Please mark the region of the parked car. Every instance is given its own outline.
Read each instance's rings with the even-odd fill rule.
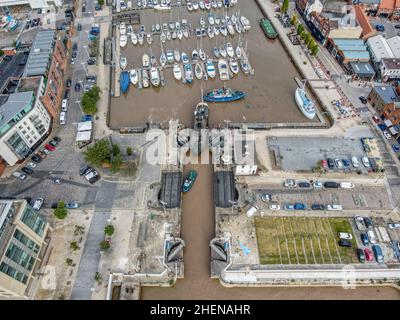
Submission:
[[[308,182],[299,182],[298,185],[300,188],[310,188],[311,186],[312,185]]]
[[[375,234],[373,230],[368,230],[367,233],[369,240],[371,244],[375,244],[376,242],[376,238]]]
[[[37,163],[40,163],[42,160],[40,156],[36,155],[32,156],[31,160]]]
[[[294,209],[297,210],[306,210],[306,205],[302,203],[295,203],[294,205]]]
[[[93,169],[85,164],[84,164],[82,165],[81,166],[79,172],[80,175],[83,176],[81,175],[86,175],[88,173]]]
[[[321,204],[312,204],[311,207],[312,210],[325,210],[325,206]]]
[[[43,151],[39,151],[36,153],[42,160],[45,159],[46,159],[47,155],[48,154],[41,152]],[[46,151],[48,152],[47,149]]]
[[[294,205],[292,204],[285,204],[283,208],[285,210],[295,210]]]
[[[334,205],[327,205],[327,210],[330,211],[339,211],[343,210],[343,209],[342,205],[338,205],[332,204]]]
[[[67,79],[66,82],[66,86],[69,87],[70,87],[72,83],[71,79]]]
[[[46,156],[50,154],[50,151],[48,149],[44,148],[43,148],[39,151],[42,153],[46,155]]]
[[[338,169],[342,169],[343,168],[343,164],[341,160],[339,159],[335,159],[334,162],[335,160],[335,165],[336,165]]]
[[[353,156],[351,159],[352,164],[354,168],[358,168],[359,167],[359,163],[357,157]]]
[[[389,223],[388,226],[389,229],[400,229],[400,223]]]
[[[395,144],[393,144],[392,147],[393,151],[397,153],[400,152],[400,150],[399,146],[398,146]]]
[[[365,262],[365,255],[364,251],[360,248],[357,248],[357,255],[360,262],[363,263]]]
[[[383,131],[383,133],[386,139],[388,140],[392,138],[391,134],[387,131],[385,131],[387,130]]]
[[[22,167],[21,170],[23,172],[30,175],[31,173],[32,175],[34,171],[30,168],[28,167]]]
[[[334,169],[335,167],[334,160],[332,158],[328,158],[327,160],[329,169]]]
[[[368,157],[364,157],[366,156],[362,157],[362,161],[363,165],[367,168],[370,168],[370,163],[368,159]]]
[[[400,24],[396,24],[394,27],[394,28],[399,29],[400,29]]]
[[[367,102],[367,99],[363,96],[359,96],[359,100],[364,104],[368,103]]]
[[[360,236],[362,242],[364,246],[368,246],[370,243],[369,239],[366,233],[361,233]]]
[[[379,116],[374,115],[372,118],[374,122],[378,124],[380,121],[378,117]]]
[[[28,162],[27,165],[27,167],[32,168],[32,169],[36,167],[38,165],[36,163],[32,162]]]
[[[365,248],[364,250],[366,261],[373,261],[373,255],[372,251],[368,248]]]
[[[52,139],[54,140],[58,143],[59,143],[63,140],[57,136],[56,136]]]
[[[41,210],[40,209],[44,201],[44,199],[43,198],[39,198],[37,199],[36,199],[32,207],[33,207],[33,209],[37,210]]]
[[[345,239],[349,240],[353,239],[352,235],[349,233],[344,232],[340,232],[339,231],[338,236],[341,239]]]
[[[51,146],[56,147],[58,144],[58,142],[57,142],[53,139],[54,140],[50,140],[49,143]]]
[[[324,169],[328,169],[329,168],[328,165],[328,161],[324,159],[322,161],[322,166]]]
[[[81,87],[80,83],[78,81],[75,85],[75,91],[78,92],[80,91]]]
[[[354,188],[354,184],[351,182],[341,182],[340,184],[340,188],[346,189],[350,189]]]
[[[318,181],[316,181],[313,183],[313,187],[316,189],[324,188],[323,187],[323,186],[322,182]]]
[[[271,201],[272,198],[270,194],[266,193],[264,193],[261,195],[261,199],[263,202],[267,202]]]
[[[324,187],[327,188],[339,188],[339,184],[333,181],[327,181],[324,183]]]
[[[69,209],[75,209],[79,207],[79,204],[75,202],[70,202],[66,203],[66,208]]]
[[[22,173],[18,171],[16,171],[11,174],[16,178],[17,178],[21,180],[25,180],[27,177],[27,175]]]
[[[52,203],[51,206],[52,209],[54,209],[58,208],[58,203]]]
[[[286,179],[284,183],[284,186],[289,188],[293,188],[297,187],[297,184],[295,180],[293,179]]]
[[[50,144],[46,144],[45,146],[45,150],[46,149],[50,151],[54,151],[57,149],[55,147]]]
[[[373,227],[373,225],[372,220],[368,217],[364,217],[363,220],[364,218],[364,222],[367,228]]]
[[[352,247],[352,245],[350,241],[345,239],[340,239],[338,243],[339,243],[339,246],[346,247]]]
[[[280,205],[278,204],[271,204],[269,207],[270,211],[271,210],[277,211],[280,210]]]
[[[87,64],[90,65],[95,65],[96,63],[96,58],[94,57],[89,57],[87,61]]]
[[[342,159],[342,164],[343,162],[344,167],[349,167],[351,163],[348,159]]]
[[[375,258],[378,263],[384,263],[384,258],[382,250],[380,246],[381,245],[373,245],[372,248]]]

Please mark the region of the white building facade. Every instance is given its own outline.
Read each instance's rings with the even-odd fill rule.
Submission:
[[[51,117],[43,105],[39,98],[35,95],[33,91],[19,92],[10,95],[8,99],[4,104],[0,106],[0,156],[5,160],[8,165],[13,166],[19,161],[28,157],[43,141],[49,133],[51,125]]]
[[[0,0],[0,7],[14,6],[17,5],[28,5],[33,9],[39,9],[47,8],[51,6],[60,7],[64,1],[60,0]]]

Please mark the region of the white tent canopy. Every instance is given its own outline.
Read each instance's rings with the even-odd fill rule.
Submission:
[[[83,122],[79,122],[77,128],[78,133],[80,131],[85,131],[92,130],[92,122],[90,121],[87,121]]]
[[[76,138],[76,142],[87,141],[89,141],[91,138],[91,131],[78,131],[77,134]]]

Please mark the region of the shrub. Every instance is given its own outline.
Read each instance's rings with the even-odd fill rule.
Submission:
[[[112,144],[112,155],[115,156],[119,155],[120,153],[120,149],[118,145],[116,144]]]
[[[73,260],[69,258],[66,259],[66,264],[69,266],[71,266],[73,262]]]
[[[88,147],[88,148],[84,153],[85,159],[88,163],[96,166],[100,166],[102,162],[106,159],[110,157],[111,153],[108,140],[100,140],[95,143],[92,147]]]
[[[122,159],[120,154],[118,154],[112,159],[111,164],[111,166],[110,171],[113,173],[117,173],[120,169],[120,167],[122,163]]]
[[[70,244],[70,249],[74,251],[76,251],[76,250],[80,249],[80,248],[77,243],[76,241],[72,241]]]
[[[128,156],[130,156],[134,153],[133,152],[131,147],[127,147],[126,152]]]
[[[114,229],[113,225],[110,224],[106,226],[104,230],[105,235],[110,236],[112,236],[113,235],[115,230]]]
[[[65,207],[65,203],[62,201],[61,200],[58,204],[58,207],[54,210],[54,214],[56,218],[60,219],[64,219],[67,215],[67,209]]]
[[[101,242],[100,245],[101,250],[106,250],[110,248],[110,242],[105,240]]]

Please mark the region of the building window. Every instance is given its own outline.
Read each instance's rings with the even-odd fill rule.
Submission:
[[[28,277],[24,274],[23,273],[18,271],[12,267],[7,264],[3,262],[2,262],[0,266],[0,271],[4,273],[22,283],[25,284],[27,283]]]
[[[21,217],[21,221],[24,223],[37,234],[42,237],[46,224],[46,223],[45,219],[40,216],[29,206],[27,206],[24,212]]]
[[[23,233],[20,230],[16,229],[13,236],[16,239],[31,250],[36,253],[38,253],[39,252],[40,246]]]
[[[5,255],[10,259],[22,267],[28,270],[29,271],[31,271],[34,263],[35,259],[25,251],[14,244],[12,243],[8,248]]]
[[[17,132],[15,132],[7,141],[10,146],[19,156],[23,158],[29,155],[30,151],[29,147],[27,145]]]

